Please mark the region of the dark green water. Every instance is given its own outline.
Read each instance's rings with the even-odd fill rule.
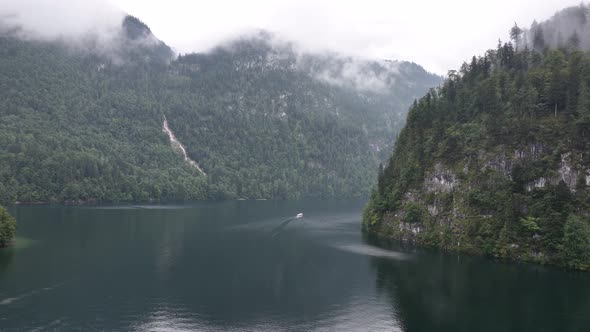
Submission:
[[[363,239],[360,232],[361,202],[248,202],[244,201],[176,206],[108,207],[16,207],[10,209],[19,222],[19,246],[0,252],[0,330],[20,329],[24,330],[183,331],[382,331],[590,331],[590,275],[535,266],[496,262],[483,258],[414,250],[396,251],[381,248]],[[306,218],[284,222],[299,212],[304,212]]]

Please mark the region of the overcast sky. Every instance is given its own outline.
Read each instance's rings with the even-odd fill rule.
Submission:
[[[61,33],[74,29],[87,28],[92,25],[111,21],[117,16],[112,14],[117,8],[138,17],[147,24],[157,36],[179,52],[205,51],[219,43],[243,32],[258,29],[268,30],[285,39],[296,42],[305,49],[316,50],[328,49],[352,55],[371,58],[410,60],[422,65],[428,70],[442,74],[459,67],[461,62],[496,45],[498,38],[507,39],[509,29],[515,21],[522,26],[529,26],[533,19],[542,20],[549,18],[554,12],[564,7],[579,4],[581,0],[490,0],[486,1],[468,0],[364,0],[360,1],[324,0],[170,0],[162,1],[136,0],[0,0],[0,14],[4,17],[11,15],[47,33]]]

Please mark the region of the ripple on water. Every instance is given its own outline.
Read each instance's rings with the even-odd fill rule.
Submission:
[[[10,297],[5,298],[0,300],[0,305],[9,305],[13,304],[13,303],[21,300],[41,293],[50,291],[63,285],[63,283],[59,283],[61,284],[57,284],[46,287],[38,288],[40,289],[35,289],[30,291],[16,296]]]
[[[407,254],[399,252],[388,250],[373,246],[364,244],[338,244],[334,246],[335,248],[357,254],[376,257],[385,258],[389,258],[399,260],[405,260],[411,257]]]
[[[390,308],[382,306],[379,299],[374,297],[358,296],[350,303],[345,305],[339,304],[335,305],[332,310],[324,312],[317,317],[303,317],[299,319],[290,318],[275,312],[262,312],[248,320],[229,322],[222,322],[179,306],[162,303],[155,304],[151,312],[140,317],[128,316],[131,320],[129,330],[134,331],[207,331],[211,332],[224,331],[313,331],[321,332],[334,331],[390,331],[395,332],[403,330],[396,314],[392,312]]]
[[[303,330],[319,332],[338,331],[390,331],[395,332],[403,330],[395,314],[392,315],[392,311],[381,306],[377,298],[371,298],[356,296],[349,305],[342,306],[335,310],[325,317],[321,317],[318,321],[314,322],[309,326],[302,327]]]

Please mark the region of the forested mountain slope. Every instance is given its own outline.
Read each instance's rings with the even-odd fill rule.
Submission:
[[[151,89],[149,75],[164,70],[158,57],[156,62],[129,62],[124,65],[110,65],[111,57],[101,56],[74,48],[60,42],[26,41],[7,35],[0,37],[0,133],[0,195],[3,202],[63,200],[137,200],[153,197],[183,198],[186,192],[188,197],[203,197],[201,181],[171,148],[165,136],[161,132],[161,111],[149,93]],[[116,54],[117,61],[132,59],[133,53],[154,56],[149,47],[142,50],[130,48],[128,54]],[[142,67],[158,68],[145,72]]]
[[[90,36],[81,42],[22,38],[18,29],[2,29],[0,36],[0,196],[1,202],[30,201],[127,201],[243,198],[349,197],[369,194],[379,161],[384,158],[412,100],[439,82],[439,78],[410,63],[372,62],[330,55],[313,55],[296,52],[290,44],[273,42],[268,34],[246,37],[223,45],[205,54],[192,54],[176,57],[170,48],[153,36],[148,27],[137,19],[128,16],[107,47]],[[184,156],[172,146],[163,128],[165,118],[189,157],[202,167],[206,175],[184,160]]]
[[[333,70],[330,82],[318,76],[323,73],[309,65],[316,57],[299,55],[289,45],[273,44],[266,34],[234,41],[207,54],[194,54],[180,57],[172,66],[165,92],[163,107],[179,139],[186,143],[188,151],[209,173],[217,191],[228,192],[235,197],[267,197],[290,198],[306,195],[327,197],[367,195],[372,181],[367,175],[376,174],[377,165],[383,154],[390,150],[389,142],[405,117],[402,107],[412,99],[416,91],[425,91],[436,82],[436,78],[411,64],[396,64],[386,68],[383,64],[331,57],[321,64],[322,70]],[[393,76],[398,76],[400,72],[411,72],[405,81],[387,83],[371,71],[353,73],[354,78],[363,83],[372,79],[384,85],[361,90],[342,73],[335,61],[347,62],[352,66],[373,65]],[[415,84],[410,90],[406,87]]]
[[[513,43],[506,43],[463,66],[460,72],[451,72],[442,87],[430,92],[411,107],[407,123],[396,143],[395,151],[388,164],[380,174],[377,188],[365,210],[364,227],[368,232],[454,250],[483,253],[499,257],[556,264],[584,270],[590,269],[590,120],[590,54],[579,49],[577,44],[571,43],[556,49],[544,45],[539,51],[523,46],[516,50]],[[521,37],[520,32],[513,35],[515,42]],[[541,26],[554,26],[550,20]],[[586,11],[583,5],[576,10]]]

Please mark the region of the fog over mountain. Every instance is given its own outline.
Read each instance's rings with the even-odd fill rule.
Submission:
[[[537,49],[541,49],[545,47],[555,48],[574,47],[578,47],[584,50],[590,50],[590,21],[589,17],[590,13],[590,6],[581,3],[579,6],[569,7],[555,14],[549,20],[539,23],[535,20],[529,29],[523,30],[523,38],[529,47]]]
[[[175,53],[140,18],[122,15],[116,28],[106,20],[96,21],[94,26],[82,24],[72,30],[37,31],[20,16],[4,16],[4,29],[0,33],[0,114],[0,202],[53,201],[57,202],[126,201],[240,198],[356,197],[369,194],[378,165],[390,154],[392,140],[403,125],[409,104],[442,80],[414,63],[365,59],[332,52],[312,53],[267,31],[247,32],[202,53]]]
[[[108,37],[117,32],[121,27],[120,23],[126,15],[123,11],[107,1],[101,0],[68,1],[34,0],[0,0],[0,19],[5,26],[18,26],[22,28],[22,35],[31,38],[55,39],[59,38],[74,39],[83,37],[90,33]]]
[[[500,0],[493,3],[467,0],[396,2],[381,0],[354,1],[266,0],[238,1],[234,0],[202,1],[171,0],[167,2],[131,0],[92,0],[86,1],[64,0],[0,0],[0,16],[10,18],[11,23],[22,23],[27,30],[46,37],[77,36],[91,30],[105,31],[115,26],[126,12],[150,24],[154,34],[180,53],[205,52],[242,34],[262,29],[272,32],[298,44],[302,48],[315,53],[327,50],[362,58],[407,60],[419,63],[430,71],[445,75],[449,69],[457,69],[460,63],[467,59],[466,54],[481,54],[487,49],[489,40],[508,39],[507,27],[516,22],[521,26],[529,26],[534,19],[545,20],[561,7],[580,4],[578,0],[514,1]]]

